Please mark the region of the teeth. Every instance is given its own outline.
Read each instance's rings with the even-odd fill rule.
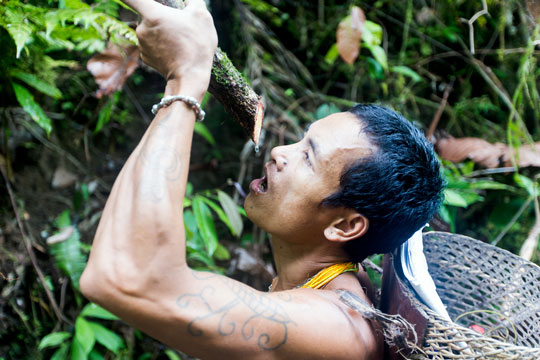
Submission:
[[[265,192],[267,189],[267,182],[265,178],[261,183],[260,186],[261,191]]]

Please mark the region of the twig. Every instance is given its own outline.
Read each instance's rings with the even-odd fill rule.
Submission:
[[[361,264],[367,268],[368,268],[372,270],[381,275],[383,274],[383,269],[377,265],[369,259],[364,259]]]
[[[519,255],[525,259],[530,261],[537,247],[540,234],[540,211],[537,196],[534,199],[535,216],[536,216],[535,222],[529,233],[527,238],[523,244],[520,250]]]
[[[497,244],[506,234],[530,204],[533,200],[533,197],[529,197],[527,200],[520,208],[515,214],[510,221],[501,232],[491,243],[493,245],[497,245]]]
[[[466,177],[473,177],[487,175],[502,173],[506,173],[515,172],[517,169],[514,167],[503,167],[499,168],[485,169],[474,171],[467,175],[464,176]]]
[[[441,101],[439,106],[434,116],[427,133],[426,135],[427,139],[431,140],[436,129],[441,116],[447,103],[447,100],[451,90],[452,90],[454,81],[453,79],[451,82],[446,85],[442,100]]]
[[[469,20],[463,18],[459,19],[464,22],[467,22],[469,27],[469,34],[470,50],[471,54],[475,55],[474,36],[474,27],[473,25],[476,20],[481,16],[485,15],[489,15],[488,9],[487,5],[486,0],[482,0],[483,9],[474,14]]]
[[[35,255],[24,230],[22,224],[15,201],[13,191],[3,168],[0,167],[0,172],[2,173],[9,196],[12,207],[15,214],[18,226],[26,249],[28,253],[31,260],[32,264],[45,291],[50,303],[59,322],[62,321],[72,324],[68,319],[67,320],[60,310],[56,302],[52,293],[48,287],[44,276],[42,272],[37,263],[37,260]]]
[[[142,107],[139,101],[131,89],[129,85],[124,86],[124,90],[128,96],[130,100],[135,107],[137,111],[142,118],[146,124],[150,124],[151,120],[149,116],[147,114]]]

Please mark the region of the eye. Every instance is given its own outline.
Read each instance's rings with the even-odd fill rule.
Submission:
[[[307,150],[304,151],[305,159],[305,160],[310,167],[312,165],[309,157],[309,151]]]

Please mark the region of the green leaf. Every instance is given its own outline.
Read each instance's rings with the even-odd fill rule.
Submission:
[[[119,350],[125,347],[123,339],[118,335],[114,332],[108,329],[102,325],[94,322],[88,322],[88,324],[92,330],[95,336],[95,340],[113,353],[117,354]]]
[[[190,262],[194,261],[198,261],[202,263],[208,267],[214,266],[215,264],[212,258],[206,254],[198,251],[194,251],[196,252],[189,253],[187,258]]]
[[[330,115],[336,113],[340,112],[340,110],[337,106],[332,103],[326,104],[326,103],[319,106],[316,111],[315,116],[317,120],[321,119]]]
[[[218,246],[216,250],[213,255],[217,260],[225,261],[230,259],[230,254],[228,250],[222,244],[218,244]]]
[[[50,251],[54,258],[57,266],[65,275],[69,276],[75,289],[79,290],[79,280],[86,264],[86,256],[82,253],[82,249],[79,232],[77,228],[73,226],[71,235],[67,238],[54,243],[48,243]],[[66,227],[60,227],[61,231]]]
[[[201,197],[202,200],[217,214],[221,221],[227,225],[227,227],[231,230],[231,234],[233,232],[232,227],[232,226],[229,219],[224,211],[218,204],[211,200],[205,197]]]
[[[104,309],[98,305],[93,303],[88,303],[83,309],[80,314],[80,316],[84,316],[84,317],[88,316],[107,320],[119,320],[119,318],[108,311]]]
[[[93,350],[89,353],[88,359],[89,357],[89,360],[104,360],[104,356],[99,352],[95,349],[91,349]]]
[[[449,190],[448,188],[444,190],[444,204],[453,206],[462,207],[467,207],[468,205],[467,201],[463,197],[460,192],[450,189]]]
[[[98,133],[103,127],[105,125],[110,121],[112,113],[115,107],[118,102],[120,92],[116,91],[102,108],[98,115],[98,120],[96,126],[94,130],[94,134]]]
[[[213,146],[215,145],[215,141],[212,135],[204,124],[200,122],[195,122],[194,127],[194,132],[200,135],[201,136],[209,143]]]
[[[68,358],[68,352],[70,347],[69,343],[64,343],[59,349],[55,351],[55,353],[51,356],[50,360],[64,360]]]
[[[85,356],[86,357],[90,352],[94,346],[96,340],[92,329],[89,322],[82,317],[77,317],[75,324],[75,335],[73,343],[74,345],[77,341],[79,343],[82,349]],[[73,346],[72,351],[73,353]]]
[[[67,332],[56,332],[49,334],[42,338],[38,347],[38,350],[41,350],[47,347],[53,347],[57,346],[61,344],[67,339],[71,337],[71,334]]]
[[[327,64],[332,65],[334,64],[339,55],[338,46],[337,48],[337,43],[334,43],[330,48],[326,54],[324,59]]]
[[[171,349],[167,349],[166,351],[165,349],[165,354],[169,359],[170,360],[181,360],[180,356],[173,350]]]
[[[197,230],[197,223],[193,213],[191,210],[185,210],[183,214],[184,222],[185,229],[188,237],[189,238],[193,237],[196,234]]]
[[[382,44],[382,37],[383,31],[381,26],[373,22],[366,19],[362,33],[362,42],[366,44],[366,46],[376,46]]]
[[[71,355],[70,360],[87,360],[88,356],[82,344],[76,339],[75,338],[72,342],[71,347]]]
[[[63,229],[71,225],[72,224],[70,216],[70,211],[67,209],[66,209],[55,219],[55,223],[56,225],[59,229]]]
[[[514,181],[522,188],[526,190],[529,195],[534,197],[538,196],[538,188],[537,183],[527,177],[517,173],[515,173],[514,176]]]
[[[405,76],[410,77],[413,82],[419,82],[423,80],[421,76],[416,72],[410,68],[406,66],[394,66],[390,69],[393,73],[397,73]]]
[[[22,72],[18,70],[14,70],[10,72],[10,75],[24,82],[35,89],[46,95],[48,95],[56,99],[62,98],[62,94],[57,87],[46,82],[40,79],[36,76],[32,74]]]
[[[22,107],[39,126],[45,130],[48,135],[52,129],[51,120],[44,112],[37,102],[36,103],[32,94],[24,87],[13,82],[12,83],[13,89],[15,93],[17,100]]]
[[[366,46],[370,51],[375,59],[385,70],[388,68],[387,59],[386,53],[382,47],[378,45],[372,45],[374,46],[369,45],[371,46]]]
[[[230,227],[231,231],[234,236],[239,237],[243,230],[243,222],[239,212],[238,207],[231,197],[226,193],[220,190],[217,190],[218,198],[221,205],[230,222]]]
[[[202,238],[209,255],[212,255],[216,249],[218,244],[217,236],[213,220],[210,209],[205,203],[200,196],[194,196],[192,206],[193,210],[198,227],[201,232]]]
[[[5,17],[4,22],[8,24],[4,27],[8,32],[15,43],[16,47],[16,58],[18,59],[22,50],[26,44],[30,43],[32,40],[33,29],[29,22],[25,13],[25,9],[21,6],[15,8],[6,6],[3,15]],[[3,8],[6,5],[2,5]]]

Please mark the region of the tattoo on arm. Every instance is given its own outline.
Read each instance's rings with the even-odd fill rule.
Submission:
[[[227,287],[230,292],[226,295],[219,293],[215,286],[215,281],[200,282],[205,286],[197,293],[184,294],[177,298],[176,305],[187,313],[192,313],[196,309],[197,315],[188,323],[187,330],[193,337],[204,336],[203,326],[210,321],[213,325],[217,319],[216,330],[219,335],[224,337],[239,332],[245,341],[249,341],[256,337],[258,347],[264,350],[274,350],[286,344],[290,324],[294,324],[279,302],[270,296],[266,296],[250,289],[246,286],[233,280],[216,275],[217,281]],[[200,273],[193,272],[193,276],[201,280]],[[290,297],[279,297],[283,301],[291,301]],[[216,297],[228,299],[224,301],[216,301]],[[242,318],[238,318],[238,313],[246,314]],[[205,278],[214,280],[213,276]],[[230,314],[234,310],[234,318]]]
[[[169,112],[156,126],[151,136],[150,142],[144,145],[139,155],[139,160],[144,167],[144,171],[139,186],[139,197],[144,200],[149,200],[155,202],[161,201],[164,197],[167,183],[178,180],[181,173],[181,164],[180,155],[172,145],[167,143],[169,140],[169,124],[171,120],[173,112]]]

